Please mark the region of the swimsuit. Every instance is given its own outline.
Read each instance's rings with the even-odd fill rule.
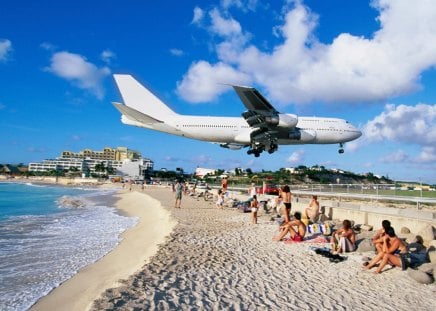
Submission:
[[[287,209],[291,209],[291,203],[284,203],[284,204],[286,208]]]
[[[298,234],[300,233],[296,233],[292,238],[291,236],[291,240],[295,242],[299,242],[303,241],[303,238]]]

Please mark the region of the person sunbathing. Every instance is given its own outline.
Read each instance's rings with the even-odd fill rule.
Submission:
[[[344,220],[342,227],[337,230],[333,232],[331,237],[330,242],[332,246],[331,248],[332,252],[336,252],[340,253],[345,252],[351,252],[355,250],[355,235],[354,231],[351,227],[351,222],[348,220]]]
[[[279,227],[280,232],[278,236],[273,237],[274,242],[275,241],[281,241],[289,232],[290,236],[290,239],[295,242],[299,242],[303,241],[306,231],[306,226],[301,220],[301,213],[299,212],[295,212],[294,215],[295,219],[285,223]],[[295,226],[297,229],[292,228]]]
[[[364,268],[368,270],[372,268],[377,264],[379,264],[375,272],[377,274],[381,273],[383,269],[388,263],[394,266],[402,267],[403,264],[400,255],[407,253],[407,248],[405,244],[401,239],[396,236],[394,229],[391,226],[386,232],[386,234],[383,238],[383,243],[382,248],[380,253],[369,262]]]
[[[305,210],[305,212],[306,218],[310,219],[310,221],[314,222],[318,219],[320,208],[319,203],[317,200],[317,196],[315,195],[313,195],[308,207]]]

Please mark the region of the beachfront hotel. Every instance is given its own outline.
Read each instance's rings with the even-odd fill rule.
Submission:
[[[136,177],[140,178],[148,175],[152,172],[154,164],[152,160],[142,157],[140,152],[123,147],[112,148],[106,147],[101,151],[97,151],[89,149],[85,149],[79,152],[63,151],[60,156],[55,159],[48,159],[38,162],[29,163],[28,169],[32,172],[63,171],[68,170],[75,170],[84,174],[91,174],[96,173],[96,165],[104,164],[105,167],[112,167],[117,175]]]

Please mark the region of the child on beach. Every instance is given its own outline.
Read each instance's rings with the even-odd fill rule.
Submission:
[[[218,198],[216,203],[216,207],[222,209],[223,209],[224,205],[224,193],[220,188],[218,191]]]
[[[258,205],[257,196],[255,195],[253,195],[253,199],[250,204],[251,210],[251,214],[252,224],[257,224],[257,219]]]
[[[348,219],[344,220],[341,228],[333,232],[330,241],[332,245],[331,251],[340,253],[345,252],[351,252],[355,250],[355,233],[351,227],[351,223]]]

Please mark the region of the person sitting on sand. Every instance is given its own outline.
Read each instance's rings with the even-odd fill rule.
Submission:
[[[317,219],[319,215],[320,208],[318,200],[316,195],[313,195],[308,207],[305,210],[306,219],[307,218],[311,220],[309,221],[315,222]]]
[[[346,219],[343,223],[342,227],[337,230],[333,232],[330,241],[332,245],[332,249],[331,247],[332,252],[336,252],[340,253],[345,252],[351,252],[355,250],[355,234],[351,226],[351,222]]]
[[[394,266],[402,267],[401,254],[405,254],[407,252],[407,248],[405,244],[401,239],[396,236],[394,229],[391,227],[387,229],[386,233],[383,237],[383,243],[381,252],[368,263],[364,268],[368,270],[375,266],[375,265],[379,263],[379,265],[375,272],[376,274],[381,273],[383,269],[388,263]]]
[[[295,212],[294,215],[295,219],[284,224],[280,226],[280,232],[278,236],[274,237],[273,238],[274,241],[281,241],[289,232],[290,236],[290,239],[295,242],[299,242],[303,241],[306,231],[306,226],[301,220],[301,216],[302,216],[300,212]],[[296,226],[297,228],[296,230],[292,227]]]
[[[391,227],[391,224],[389,220],[383,220],[382,223],[382,228],[378,229],[376,233],[372,239],[373,244],[376,249],[376,253],[378,254],[378,253],[382,252],[383,241],[383,237],[386,235],[387,230]]]

